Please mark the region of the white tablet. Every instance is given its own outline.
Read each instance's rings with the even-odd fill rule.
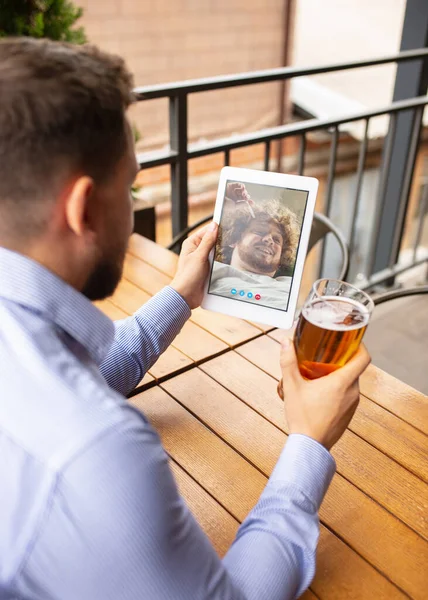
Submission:
[[[285,329],[292,327],[313,218],[318,182],[315,178],[229,167],[224,167],[221,172],[213,220],[219,224],[219,233],[216,245],[210,256],[210,273],[206,286],[202,307],[211,310]]]

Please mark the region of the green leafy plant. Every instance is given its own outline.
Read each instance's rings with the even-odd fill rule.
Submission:
[[[83,27],[74,28],[76,21],[80,19],[83,13],[82,9],[75,6],[69,0],[0,0],[0,37],[15,36],[26,36],[38,38],[46,38],[78,44],[87,42]]]
[[[137,144],[142,138],[142,137],[141,133],[135,123],[131,123],[132,133],[133,131],[134,143]],[[138,200],[138,193],[141,188],[141,185],[137,185],[136,181],[131,188],[131,193],[134,199],[134,200]]]
[[[131,125],[134,139],[135,144],[137,144],[142,138],[141,132],[139,130],[135,123],[131,123],[133,124]]]

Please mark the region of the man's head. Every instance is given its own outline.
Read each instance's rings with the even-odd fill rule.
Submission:
[[[296,218],[293,212],[281,206],[279,202],[271,200],[252,207],[256,218],[253,218],[245,205],[238,206],[234,212],[233,221],[223,224],[221,229],[220,252],[216,258],[222,262],[226,262],[239,269],[272,277],[282,274],[293,267],[296,253],[299,232]]]
[[[80,47],[43,40],[23,39],[0,40],[0,245],[26,254],[45,265],[92,299],[102,298],[112,293],[121,275],[127,242],[133,226],[132,204],[130,190],[137,168],[133,147],[132,134],[124,113],[132,101],[132,78],[119,57],[106,54],[93,47]]]

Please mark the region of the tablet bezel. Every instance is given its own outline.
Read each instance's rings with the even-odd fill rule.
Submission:
[[[210,272],[205,286],[203,302],[201,306],[206,309],[284,329],[290,329],[293,324],[312,224],[318,186],[318,180],[314,178],[233,167],[224,167],[221,171],[214,213],[214,222],[220,222],[224,200],[226,183],[230,180],[246,183],[254,183],[298,190],[307,191],[308,195],[295,264],[287,311],[257,305],[208,293],[209,284],[211,279],[214,248],[210,254]]]

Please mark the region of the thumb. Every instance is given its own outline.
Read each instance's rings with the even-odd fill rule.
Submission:
[[[218,232],[218,225],[213,221],[208,227],[202,239],[198,248],[198,252],[204,260],[208,259],[208,256],[216,241]]]
[[[293,342],[291,338],[286,338],[281,344],[280,360],[280,364],[283,376],[283,380],[287,382],[292,381],[297,382],[302,379],[299,369],[296,355]]]

